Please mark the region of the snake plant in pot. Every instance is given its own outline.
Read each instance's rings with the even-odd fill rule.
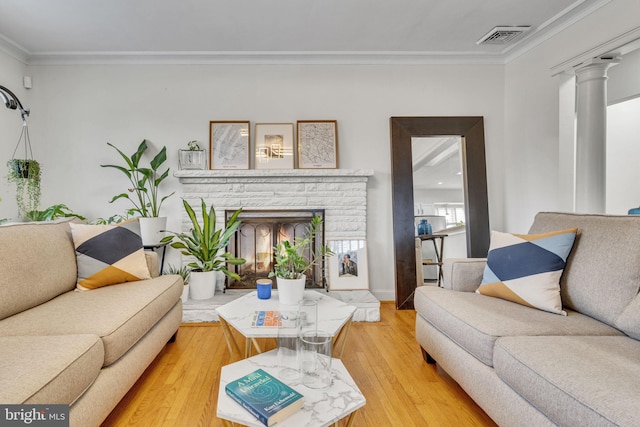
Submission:
[[[163,173],[159,170],[167,159],[166,152],[166,146],[162,148],[150,162],[148,167],[144,167],[140,163],[144,154],[149,149],[146,138],[139,145],[137,149],[130,157],[111,143],[106,143],[117,151],[125,162],[125,166],[108,164],[100,166],[117,169],[127,176],[131,184],[127,192],[121,193],[113,197],[110,201],[110,204],[119,199],[128,199],[134,206],[128,210],[128,215],[139,215],[142,238],[144,245],[158,245],[163,235],[163,231],[166,227],[166,217],[160,217],[160,210],[164,201],[176,192],[160,197],[159,190],[160,185],[169,176],[169,167]]]
[[[219,271],[229,277],[240,280],[240,275],[228,269],[228,265],[240,265],[246,263],[244,259],[235,257],[225,249],[230,239],[237,230],[241,223],[238,217],[241,212],[241,208],[235,211],[224,228],[216,228],[216,215],[213,205],[207,208],[205,201],[201,198],[201,211],[202,223],[200,223],[194,210],[187,201],[183,200],[185,210],[191,222],[191,230],[187,233],[183,232],[179,233],[169,231],[170,235],[165,237],[162,242],[171,242],[170,247],[181,250],[182,255],[193,257],[195,260],[186,265],[191,268],[190,285],[190,294],[192,299],[208,299],[213,297],[215,293],[215,273]]]
[[[274,249],[275,253],[274,272],[269,273],[269,277],[276,277],[277,286],[280,303],[287,305],[295,305],[302,299],[304,292],[306,280],[306,273],[325,257],[331,256],[334,254],[328,246],[322,246],[317,250],[313,248],[318,230],[323,221],[321,217],[315,215],[306,230],[305,237],[301,238],[296,238],[292,244],[289,240],[284,240],[277,244]]]

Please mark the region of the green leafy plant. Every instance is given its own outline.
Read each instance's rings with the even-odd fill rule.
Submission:
[[[274,271],[269,273],[269,277],[277,277],[287,279],[298,279],[319,262],[322,258],[334,255],[330,248],[323,246],[316,251],[311,247],[314,243],[319,227],[323,222],[321,217],[315,216],[311,221],[306,231],[306,237],[295,239],[293,243],[285,240],[277,244],[274,249],[275,253]]]
[[[116,214],[111,216],[107,218],[97,218],[95,222],[96,225],[104,225],[117,224],[125,221],[129,219],[129,217],[128,213],[125,213],[125,215]]]
[[[29,159],[12,159],[7,162],[8,169],[7,182],[16,184],[16,201],[19,214],[22,218],[29,212],[38,208],[40,202],[41,190],[41,170],[40,165],[37,161]]]
[[[241,223],[238,219],[241,209],[234,212],[224,229],[216,229],[216,216],[213,205],[208,210],[204,200],[201,198],[201,208],[202,224],[199,223],[196,213],[186,200],[182,201],[192,225],[190,233],[179,233],[168,231],[172,235],[164,237],[161,242],[171,242],[171,248],[180,249],[183,255],[194,257],[197,260],[186,265],[194,271],[221,271],[227,276],[240,281],[240,275],[227,269],[227,265],[240,265],[246,263],[244,259],[234,257],[230,252],[224,252],[230,239],[237,230]]]
[[[26,215],[27,218],[32,221],[51,221],[58,218],[62,218],[75,217],[81,220],[86,220],[85,217],[80,215],[73,212],[64,204],[55,204],[42,211],[36,210],[29,211]]]
[[[167,268],[163,274],[166,275],[170,275],[177,274],[181,276],[185,285],[187,285],[189,281],[191,270],[186,266],[177,267],[170,264],[167,267]]]
[[[132,155],[128,156],[114,145],[110,143],[106,143],[118,152],[125,162],[126,166],[114,165],[101,165],[101,167],[107,167],[117,169],[127,176],[132,185],[127,192],[116,195],[110,201],[110,203],[122,198],[130,201],[135,206],[128,211],[129,215],[138,214],[143,217],[158,217],[163,202],[175,192],[163,197],[159,197],[159,190],[160,184],[168,177],[169,171],[169,167],[163,172],[159,172],[159,170],[166,160],[166,147],[163,147],[160,151],[151,161],[149,167],[144,167],[140,166],[141,159],[148,148],[147,141],[145,138]]]
[[[197,140],[192,140],[187,143],[189,151],[196,151],[201,150],[199,143],[198,144]]]

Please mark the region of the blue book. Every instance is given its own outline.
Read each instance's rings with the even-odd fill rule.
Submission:
[[[225,392],[266,426],[271,426],[285,419],[303,406],[305,397],[260,368],[252,373],[230,382],[225,387]]]

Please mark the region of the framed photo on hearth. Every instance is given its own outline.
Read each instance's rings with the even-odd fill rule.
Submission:
[[[293,123],[257,123],[255,126],[255,169],[293,169],[294,163],[294,139]]]
[[[250,121],[210,121],[210,165],[211,169],[249,169],[250,163]]]
[[[337,135],[337,120],[297,120],[298,164],[298,168],[303,169],[320,169],[337,168],[338,164]]]
[[[327,245],[336,255],[326,258],[329,268],[329,290],[369,290],[368,275],[368,264],[366,244],[366,240],[362,239],[347,239],[343,240],[328,240]]]

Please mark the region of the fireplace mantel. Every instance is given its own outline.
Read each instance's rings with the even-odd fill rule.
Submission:
[[[305,178],[312,179],[341,178],[367,179],[373,175],[373,170],[367,169],[293,169],[271,170],[263,170],[250,169],[246,170],[180,170],[174,172],[174,176],[178,178],[181,183],[208,182],[206,180],[247,179],[262,179],[266,178],[293,179]]]

